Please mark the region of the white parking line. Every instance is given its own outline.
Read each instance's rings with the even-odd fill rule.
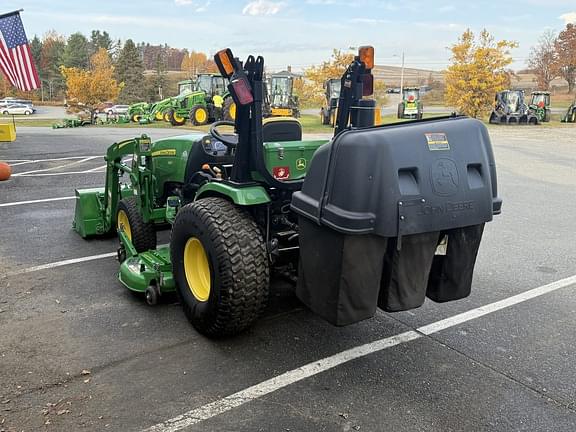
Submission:
[[[73,264],[91,261],[106,258],[118,256],[116,252],[102,254],[83,257],[65,260],[46,264],[21,269],[6,273],[6,276],[11,276],[29,273],[47,269],[50,269]]]
[[[40,173],[24,174],[20,174],[19,177],[32,177],[53,176],[62,176],[69,175],[82,174],[86,174],[103,173],[104,171],[105,170],[99,171],[95,171],[92,169],[88,170],[82,171],[73,171],[58,173]]]
[[[73,162],[48,168],[28,171],[20,173],[16,173],[12,175],[13,177],[20,176],[24,176],[29,175],[33,173],[42,173],[55,170],[69,167],[77,165],[99,157],[100,156],[89,156]]]
[[[83,155],[85,156],[73,156],[56,158],[42,159],[34,159],[30,160],[20,159],[7,160],[4,162],[11,164],[12,166],[26,164],[42,162],[66,160],[84,159],[82,158],[93,157],[88,155]],[[102,156],[93,156],[96,157],[104,157]]]
[[[64,197],[50,198],[34,200],[20,201],[4,203],[0,203],[0,207],[8,207],[20,205],[31,204],[56,201],[65,200],[75,199],[75,196],[66,196],[68,197]]]
[[[176,432],[226,412],[292,384],[356,359],[405,343],[424,337],[491,313],[498,311],[571,285],[576,284],[576,275],[525,292],[497,302],[486,305],[452,317],[419,328],[353,348],[310,363],[267,380],[219,400],[191,410],[183,414],[145,429],[144,432]]]

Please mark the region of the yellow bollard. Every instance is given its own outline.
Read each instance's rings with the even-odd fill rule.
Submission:
[[[16,132],[15,125],[13,124],[0,124],[0,142],[11,142],[15,141],[16,137]]]

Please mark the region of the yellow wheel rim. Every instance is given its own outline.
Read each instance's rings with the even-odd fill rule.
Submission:
[[[162,112],[157,112],[155,115],[156,120],[163,120],[164,116]]]
[[[236,114],[236,107],[235,103],[232,103],[229,108],[229,115],[231,119],[235,120]]]
[[[207,257],[202,243],[196,237],[190,237],[185,246],[183,260],[185,276],[190,290],[196,299],[201,302],[207,301],[209,297],[211,284],[210,269]]]
[[[196,110],[194,116],[197,123],[204,123],[207,119],[207,113],[205,109],[201,108]]]
[[[121,209],[118,213],[117,220],[117,226],[118,230],[122,230],[131,242],[132,239],[131,232],[131,230],[129,220],[127,215],[125,211]]]
[[[186,120],[185,119],[185,118],[180,116],[176,113],[174,113],[173,117],[176,122],[180,123]]]
[[[164,117],[164,121],[169,122],[169,116],[167,112],[165,115],[164,113],[163,119]]]

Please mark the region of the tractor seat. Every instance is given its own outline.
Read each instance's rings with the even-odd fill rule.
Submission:
[[[275,117],[264,120],[262,132],[263,134],[263,142],[302,141],[302,128],[300,123],[297,119],[290,117]]]

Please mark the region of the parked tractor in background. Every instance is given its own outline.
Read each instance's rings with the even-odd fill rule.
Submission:
[[[400,119],[423,119],[423,104],[420,98],[420,89],[417,87],[404,87],[402,90],[402,101],[398,105],[398,110],[397,117]]]
[[[186,91],[191,92],[195,89],[195,80],[191,79],[186,79],[188,80],[184,80],[177,83],[178,93],[178,94],[182,94]]]
[[[535,125],[539,124],[538,116],[530,110],[525,101],[525,94],[523,90],[515,89],[517,90],[506,90],[499,92],[495,95],[495,106],[489,118],[489,124],[495,124],[522,125]]]
[[[167,120],[174,126],[182,126],[188,118],[194,126],[199,126],[221,120],[232,120],[235,116],[235,111],[236,107],[229,93],[226,89],[224,79],[221,75],[213,74],[199,74],[194,85],[194,90],[190,92],[184,89],[181,94],[173,98],[171,106],[167,113]]]
[[[335,122],[335,118],[338,102],[339,96],[340,98],[341,84],[340,79],[329,79],[324,83],[325,97],[325,101],[324,105],[321,109],[320,116],[322,125],[329,125],[334,126]]]
[[[567,111],[563,117],[561,121],[567,123],[576,123],[576,100],[568,107]]]
[[[138,123],[142,118],[147,118],[150,112],[151,104],[144,102],[140,102],[132,104],[128,107],[127,115],[130,121]]]
[[[294,78],[290,75],[280,74],[272,74],[269,78],[269,89],[268,93],[270,109],[270,117],[276,117],[281,116],[298,118],[300,115],[298,97],[293,94],[293,90]]]
[[[539,122],[550,122],[551,118],[551,111],[550,107],[551,103],[550,92],[542,91],[535,91],[531,93],[531,101],[528,107],[529,111],[537,117]]]
[[[474,267],[485,224],[500,212],[502,201],[498,198],[495,162],[487,129],[481,122],[460,115],[374,127],[375,100],[370,98],[373,92],[374,48],[362,47],[342,77],[334,135],[330,140],[302,140],[302,127],[296,118],[274,118],[263,121],[264,58],[250,55],[243,64],[226,48],[214,56],[238,109],[235,122],[220,121],[211,125],[209,134],[200,132],[156,140],[143,136],[110,145],[106,154],[106,187],[76,190],[75,229],[83,238],[117,231],[120,242],[118,253],[120,282],[132,291],[144,294],[148,303],[154,305],[167,293],[176,291],[187,318],[198,331],[210,337],[230,336],[247,328],[261,315],[269,300],[271,275],[280,274],[297,281],[296,294],[310,309],[334,325],[348,325],[373,316],[378,308],[391,312],[418,308],[427,297],[438,302],[457,300],[470,295]],[[171,224],[170,245],[157,246],[156,229]],[[220,126],[234,127],[234,133],[224,132]]]

